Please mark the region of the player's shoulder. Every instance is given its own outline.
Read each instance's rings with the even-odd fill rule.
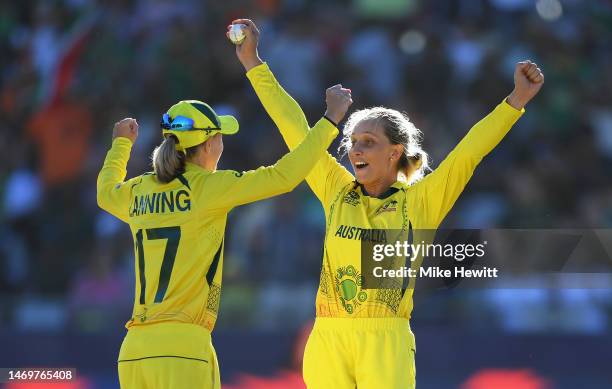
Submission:
[[[123,182],[121,185],[127,186],[133,189],[135,187],[139,185],[147,184],[147,183],[151,184],[151,183],[155,182],[155,176],[154,172],[148,172],[131,178]]]
[[[186,178],[191,184],[192,190],[199,192],[206,193],[210,196],[217,194],[221,195],[227,188],[235,184],[245,173],[232,170],[217,170],[213,172],[209,171],[187,172],[189,173]]]
[[[156,176],[155,172],[151,171],[150,172],[146,172],[142,174],[139,176],[133,178],[133,180],[140,182],[157,182]]]
[[[243,176],[245,172],[241,172],[233,170],[217,170],[211,173],[210,172],[209,177],[215,180],[234,179],[239,178]]]
[[[235,178],[241,176],[241,173],[230,170],[220,170],[212,171],[201,169],[190,169],[177,177],[182,183],[190,189],[197,192],[204,191],[210,192],[211,190],[222,189],[224,183],[226,183]]]

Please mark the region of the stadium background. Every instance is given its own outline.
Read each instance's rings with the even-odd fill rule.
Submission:
[[[511,91],[514,62],[529,57],[545,71],[546,84],[516,127],[480,168],[444,225],[467,228],[608,228],[612,223],[612,10],[610,1],[549,0],[431,1],[370,0],[336,1],[275,0],[206,2],[196,1],[64,0],[66,1],[0,1],[0,193],[2,222],[0,226],[0,367],[69,366],[78,368],[80,380],[69,388],[117,388],[115,360],[133,300],[133,252],[128,228],[96,207],[94,181],[110,143],[112,123],[127,115],[139,119],[140,135],[129,164],[129,177],[147,171],[150,151],[160,140],[159,119],[162,112],[178,99],[197,98],[211,103],[219,112],[236,114],[242,126],[238,136],[227,137],[220,168],[244,170],[275,162],[287,149],[258,102],[224,33],[226,25],[235,17],[253,18],[262,30],[260,54],[314,122],[324,110],[324,89],[337,81],[353,90],[356,109],[377,104],[406,111],[423,133],[425,146],[436,166],[466,130]],[[459,387],[472,388],[609,388],[612,381],[612,290],[548,289],[445,291],[417,299],[412,325],[417,337],[417,380],[420,388]],[[321,207],[304,184],[296,192],[234,210],[229,217],[221,310],[214,338],[221,362],[222,376],[228,388],[300,388],[299,355],[314,309],[324,223]]]

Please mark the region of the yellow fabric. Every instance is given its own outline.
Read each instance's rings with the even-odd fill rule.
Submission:
[[[322,203],[326,218],[326,230],[321,278],[316,300],[317,317],[351,318],[396,317],[409,319],[412,309],[412,290],[392,289],[366,290],[361,288],[360,244],[362,239],[371,239],[365,232],[370,229],[394,229],[406,232],[410,229],[436,229],[449,211],[471,177],[477,165],[501,140],[525,110],[518,111],[504,101],[474,126],[455,148],[433,172],[412,186],[400,181],[392,185],[396,192],[383,199],[367,196],[351,174],[328,153],[324,154],[306,178],[313,191]],[[298,104],[290,98],[276,80],[265,63],[250,70],[247,75],[266,110],[277,126],[290,149],[294,149],[305,136],[306,120]]]
[[[158,183],[153,174],[149,173],[124,181],[132,142],[125,138],[115,138],[98,177],[97,194],[99,206],[129,224],[135,244],[135,267],[136,282],[133,315],[126,328],[168,321],[196,324],[212,331],[217,317],[222,282],[223,246],[227,214],[234,207],[288,192],[301,182],[339,132],[327,119],[321,119],[310,131],[300,146],[280,159],[275,165],[245,172],[227,171],[207,171],[189,162],[183,176],[165,184]]]
[[[415,387],[415,345],[414,336],[410,329],[408,320],[401,318],[317,318],[305,348],[303,371],[304,380],[309,389],[353,389],[357,387],[361,389],[409,389]]]
[[[291,150],[295,148],[305,134],[301,127],[304,126],[308,127],[308,123],[304,114],[295,100],[287,94],[274,77],[266,63],[253,68],[246,74],[264,107],[277,126],[281,125],[285,126],[279,130],[285,142]],[[306,179],[315,194],[326,208],[332,198],[341,188],[354,180],[353,176],[327,152],[314,167]],[[273,101],[276,97],[284,99],[281,101]]]
[[[122,344],[118,362],[118,369],[121,388],[127,389],[138,388],[160,389],[165,388],[183,388],[187,387],[213,389],[220,388],[220,374],[216,354],[211,341],[210,333],[205,329],[194,324],[165,322],[152,325],[136,326],[130,329]]]
[[[162,356],[169,355],[208,361],[211,357],[209,347],[211,343],[211,332],[197,324],[178,322],[172,322],[168,321],[159,323],[144,325],[133,326],[129,328],[122,344],[118,359],[119,361],[139,359],[154,356]],[[149,340],[155,339],[154,343]]]
[[[209,131],[200,130],[186,131],[176,131],[163,129],[162,133],[165,138],[169,135],[175,135],[179,141],[176,145],[176,150],[184,152],[187,149],[191,147],[196,146],[204,142],[216,133],[216,131],[209,130]]]
[[[218,366],[214,366],[198,361],[176,358],[151,358],[138,361],[123,363],[119,363],[118,368],[118,372],[121,389],[168,389],[183,388],[206,389],[221,389],[218,371]]]

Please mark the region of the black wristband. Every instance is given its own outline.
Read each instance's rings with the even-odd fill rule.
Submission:
[[[324,115],[323,117],[336,127],[338,127],[338,124],[336,123],[328,117]]]

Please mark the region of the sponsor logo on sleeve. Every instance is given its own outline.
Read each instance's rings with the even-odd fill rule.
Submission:
[[[397,209],[398,202],[395,200],[391,200],[393,201],[388,202],[383,205],[377,210],[376,215],[378,215],[385,212],[395,212]]]

